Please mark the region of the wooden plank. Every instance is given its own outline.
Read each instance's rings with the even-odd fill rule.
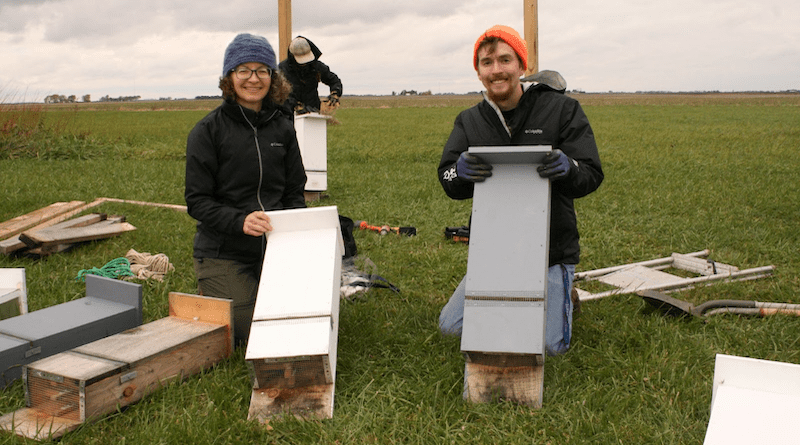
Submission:
[[[168,297],[169,299],[169,316],[184,319],[229,326],[232,326],[232,301],[230,300],[176,292],[170,292]]]
[[[59,216],[43,222],[28,230],[37,230],[51,226],[67,219],[90,208],[95,207],[106,202],[112,202],[137,205],[153,206],[173,209],[174,210],[186,212],[186,206],[138,201],[118,199],[114,198],[97,198],[92,202],[73,209]],[[0,253],[8,255],[21,249],[27,248],[27,245],[19,239],[18,234],[0,242]],[[59,248],[53,248],[54,252],[59,250]]]
[[[78,428],[82,424],[80,422],[65,418],[49,415],[32,408],[22,408],[22,409],[3,415],[0,419],[0,429],[10,432],[19,436],[41,441],[49,439],[56,439],[61,437],[65,434]]]
[[[169,316],[182,319],[198,321],[226,326],[228,330],[229,342],[229,348],[228,355],[233,352],[234,347],[233,326],[233,302],[230,300],[197,295],[175,292],[170,292],[168,297],[169,299]]]
[[[283,388],[253,389],[248,415],[248,420],[256,420],[262,423],[267,423],[272,417],[291,416],[302,419],[307,418],[327,419],[332,418],[333,410],[334,387],[335,383],[330,384],[307,386],[296,388]]]
[[[147,358],[152,355],[154,351],[166,352],[204,334],[220,329],[225,330],[225,327],[208,323],[186,320],[170,317],[166,317],[132,329],[93,342],[73,349],[73,351],[102,358],[134,364]],[[61,371],[65,375],[73,377],[69,371]]]
[[[544,364],[541,356],[522,356],[510,354],[469,354],[465,366],[465,379],[464,398],[470,402],[479,403],[488,403],[502,401],[508,401],[536,408],[541,408],[543,394]]]
[[[101,239],[119,235],[129,231],[136,230],[136,227],[126,222],[119,222],[113,221],[102,221],[98,223],[87,226],[63,229],[44,229],[33,231],[27,231],[20,234],[20,238],[28,247],[35,247],[74,243]]]
[[[48,230],[56,230],[65,229],[88,226],[108,219],[107,215],[103,213],[92,213],[90,214],[84,215],[56,223],[49,227]]]
[[[57,202],[45,207],[0,223],[0,239],[6,239],[38,225],[55,217],[81,206],[85,203],[81,201],[71,201],[69,202]]]
[[[48,230],[61,229],[65,229],[77,227],[82,227],[97,223],[108,219],[107,214],[97,213],[93,213],[75,218],[60,222],[49,227]],[[27,254],[45,256],[66,251],[73,247],[75,244],[53,244],[51,245],[35,247],[26,251]],[[20,240],[19,242],[23,244],[26,248],[29,246]],[[16,237],[19,241],[19,236]]]
[[[111,202],[144,206],[148,206],[166,208],[178,211],[187,212],[187,206],[183,205],[179,205],[158,203],[141,201],[120,199],[114,198],[98,198],[106,202]]]
[[[91,221],[98,222],[107,218],[103,213],[100,219],[95,221],[98,216],[88,216],[84,219],[83,217],[71,219],[68,218],[86,209],[97,205],[100,202],[96,201],[75,209],[27,230],[28,231],[37,231],[45,228],[57,226],[65,228],[72,227],[77,227],[89,224]],[[27,249],[28,245],[21,240],[18,234],[1,242],[0,243],[0,253],[6,254],[10,254],[21,249]],[[54,246],[47,249],[44,253],[54,253],[58,251],[66,250],[66,247]],[[38,254],[40,252],[31,252]]]

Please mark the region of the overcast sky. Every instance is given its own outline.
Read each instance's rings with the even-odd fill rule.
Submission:
[[[261,34],[278,50],[278,1],[212,0],[0,0],[0,102],[13,98],[38,101],[51,94],[99,97],[140,96],[144,99],[167,97],[180,98],[219,94],[218,83],[225,48],[238,32]],[[780,91],[800,88],[800,2],[796,0],[675,0],[668,2],[647,2],[639,0],[538,0],[539,68],[559,71],[567,81],[568,88],[590,92],[681,91]],[[506,24],[523,33],[523,0],[335,0],[293,0],[292,5],[292,35],[305,35],[323,51],[321,59],[342,79],[345,94],[389,94],[406,90],[458,93],[483,90],[472,66],[472,47],[479,34],[494,24]],[[328,88],[321,84],[320,93],[327,96]]]

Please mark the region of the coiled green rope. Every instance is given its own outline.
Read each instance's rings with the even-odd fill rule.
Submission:
[[[76,280],[85,281],[85,275],[90,274],[97,275],[108,278],[117,278],[125,276],[135,276],[131,269],[130,261],[126,257],[121,257],[110,261],[100,268],[83,269],[77,273]]]

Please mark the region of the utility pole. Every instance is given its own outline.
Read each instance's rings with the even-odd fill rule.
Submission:
[[[288,47],[292,38],[292,27],[291,4],[291,0],[278,0],[279,32],[279,40],[278,44],[279,48],[278,54],[279,62],[288,58]]]
[[[538,72],[538,0],[523,0],[524,4],[524,36],[528,49],[528,68],[525,74],[530,75]]]

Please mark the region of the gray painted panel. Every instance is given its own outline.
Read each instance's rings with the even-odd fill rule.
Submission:
[[[89,274],[85,276],[87,297],[95,297],[135,307],[140,314],[142,311],[142,285],[140,284]],[[140,317],[138,324],[143,323]]]
[[[550,181],[540,177],[536,171],[537,163],[550,147],[516,147],[471,147],[469,152],[479,154],[493,164],[493,175],[475,186],[473,201],[466,283],[466,294],[461,349],[465,351],[528,354],[544,354],[545,314],[547,282],[550,204]]]
[[[476,184],[473,200],[466,285],[466,296],[520,298],[545,298],[549,233],[550,181],[539,177],[535,164],[495,164],[493,168],[493,175],[484,182]]]
[[[465,304],[461,347],[462,351],[522,354],[544,354],[544,302],[466,300]]]
[[[135,307],[93,297],[85,297],[46,308],[8,319],[0,321],[0,333],[28,340],[34,342],[63,332],[67,332],[86,325],[90,325],[104,319],[123,313],[136,311]]]
[[[0,366],[0,389],[9,385],[21,377],[22,365],[30,362],[40,356],[26,357],[33,349],[29,343],[19,339],[16,339],[0,335]]]

